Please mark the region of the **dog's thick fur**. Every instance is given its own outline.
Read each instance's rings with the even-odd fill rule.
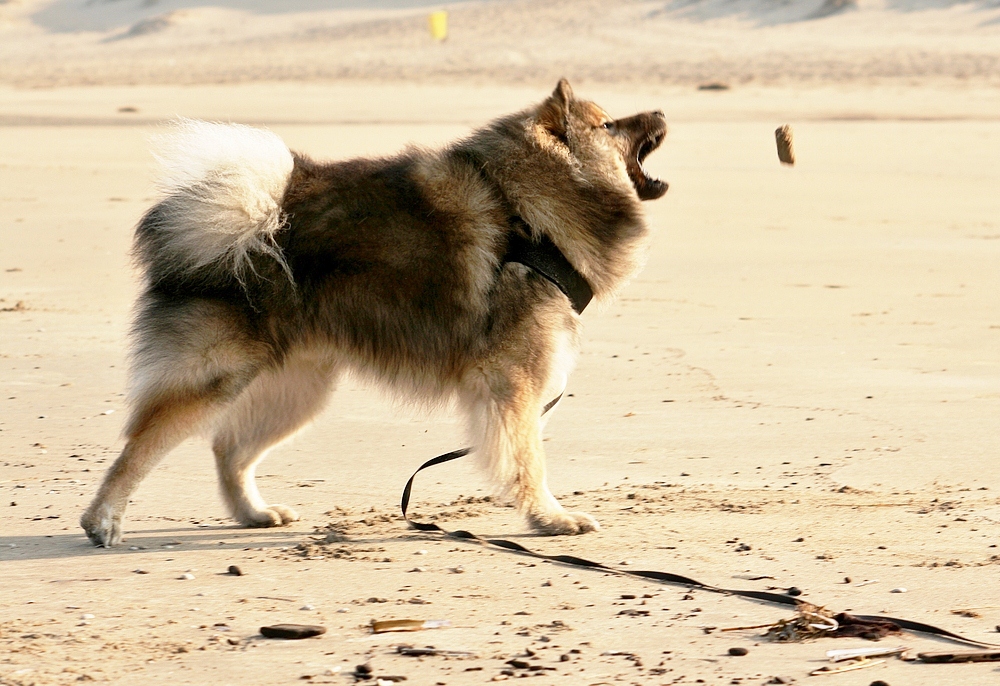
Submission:
[[[509,235],[526,224],[537,238],[546,234],[590,285],[598,301],[610,297],[640,266],[648,233],[639,200],[662,196],[667,185],[644,174],[641,160],[660,143],[666,131],[662,113],[650,112],[615,121],[593,103],[577,100],[563,80],[552,95],[537,107],[498,120],[464,140],[437,152],[412,149],[391,158],[322,163],[291,153],[273,133],[239,126],[182,120],[160,148],[163,199],[149,210],[136,229],[135,255],[147,278],[135,319],[127,443],[80,522],[95,545],[112,546],[121,542],[123,515],[129,495],[162,457],[185,438],[199,431],[211,434],[223,496],[234,518],[246,526],[277,526],[299,518],[290,507],[266,504],[254,482],[255,468],[268,449],[303,426],[320,410],[339,376],[348,369],[430,404],[458,399],[482,463],[538,531],[553,534],[581,533],[599,526],[589,515],[564,511],[546,485],[541,433],[543,404],[560,393],[575,356],[579,325],[569,301],[556,286],[523,264],[503,262]]]

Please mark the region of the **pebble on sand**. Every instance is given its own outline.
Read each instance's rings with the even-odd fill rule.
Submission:
[[[276,624],[278,625],[264,626],[260,628],[260,633],[267,638],[295,640],[313,637],[325,634],[327,630],[324,626],[316,625],[286,624]]]
[[[728,649],[728,654],[734,656],[744,656],[748,654],[748,649],[744,647],[732,647]]]

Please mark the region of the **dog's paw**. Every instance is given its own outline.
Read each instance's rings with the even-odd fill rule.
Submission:
[[[239,517],[239,521],[246,526],[250,527],[261,528],[283,526],[300,519],[298,513],[291,508],[280,504],[270,505],[265,509],[246,513]]]
[[[540,515],[529,515],[529,521],[533,529],[545,535],[576,535],[599,530],[600,526],[596,519],[586,513],[561,511],[547,513]]]
[[[88,509],[81,518],[80,523],[88,537],[96,547],[110,548],[122,543],[122,514],[116,514],[111,506],[103,504]]]

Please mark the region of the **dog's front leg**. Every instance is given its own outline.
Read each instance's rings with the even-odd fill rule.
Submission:
[[[536,531],[550,535],[580,534],[599,529],[598,521],[586,513],[566,511],[557,501],[548,488],[546,480],[545,458],[541,434],[543,401],[540,394],[527,379],[508,378],[501,381],[494,379],[486,384],[489,390],[479,393],[469,408],[474,440],[481,459],[494,479],[513,499],[516,505]]]

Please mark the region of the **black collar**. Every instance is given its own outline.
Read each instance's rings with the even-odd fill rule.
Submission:
[[[581,314],[593,297],[593,291],[588,283],[571,264],[555,244],[544,234],[538,242],[525,237],[520,231],[510,231],[507,250],[502,263],[516,262],[529,267],[554,284],[567,296],[577,314]],[[512,224],[522,224],[524,229],[530,230],[520,217],[513,217]]]

